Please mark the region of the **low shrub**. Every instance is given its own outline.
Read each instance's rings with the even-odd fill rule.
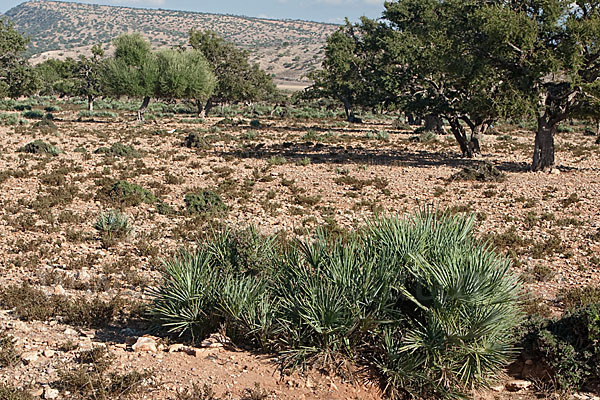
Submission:
[[[34,400],[34,398],[28,391],[24,389],[20,389],[6,384],[0,384],[0,399],[7,400]]]
[[[482,182],[503,182],[506,178],[505,174],[498,170],[495,166],[488,162],[481,163],[477,163],[474,167],[466,167],[452,176],[450,180],[474,180]]]
[[[8,335],[4,332],[0,332],[0,368],[4,368],[14,366],[20,362],[21,358],[17,352],[15,348],[15,340],[12,336]]]
[[[116,210],[114,210],[107,212],[101,212],[94,225],[95,229],[100,232],[102,240],[106,244],[112,244],[115,240],[124,238],[130,233],[132,229],[129,221],[129,217]]]
[[[191,214],[218,213],[228,209],[218,194],[209,190],[199,190],[201,191],[185,194],[184,200],[187,212]]]
[[[414,142],[425,143],[429,143],[437,141],[437,135],[435,132],[427,130],[423,130],[420,128],[415,131],[417,135],[409,137],[409,141]]]
[[[123,180],[121,180],[110,184],[106,184],[97,191],[96,200],[102,201],[106,203],[127,207],[128,206],[136,206],[142,203],[146,203],[151,204],[156,203],[157,199],[152,192],[136,184],[133,184]]]
[[[45,114],[43,111],[39,110],[30,110],[22,112],[23,117],[29,119],[40,119],[44,118]]]
[[[209,143],[202,135],[197,132],[193,132],[189,134],[188,134],[185,139],[184,141],[184,145],[189,148],[207,149],[210,147]]]
[[[588,384],[600,381],[600,370],[597,366],[600,362],[600,304],[596,303],[567,313],[560,319],[544,319],[537,317],[531,317],[523,327],[522,341],[523,357],[527,359],[533,359],[535,364],[544,366],[542,375],[534,377],[553,389],[568,392],[579,390]]]
[[[58,129],[57,125],[52,121],[54,120],[44,117],[43,119],[33,124],[33,128],[41,130],[43,132],[54,132],[58,130]]]
[[[400,396],[459,396],[474,386],[488,384],[514,354],[512,330],[521,322],[518,279],[509,272],[510,262],[474,238],[472,232],[474,219],[428,211],[404,218],[384,217],[374,220],[358,231],[342,237],[330,237],[322,228],[312,240],[287,242],[274,237],[265,238],[250,230],[242,234],[242,240],[227,230],[210,235],[196,251],[183,253],[165,262],[164,282],[153,293],[152,315],[156,324],[172,333],[197,340],[222,327],[233,340],[279,353],[286,366],[294,366],[310,362],[329,367],[341,365],[343,359],[354,359],[378,371],[389,394]]]
[[[100,147],[93,152],[96,154],[104,154],[109,156],[118,157],[139,157],[139,152],[132,146],[123,144],[118,142],[113,144],[109,147]]]
[[[19,152],[22,152],[34,154],[48,154],[53,156],[57,156],[60,152],[58,148],[41,140],[37,140],[33,141],[18,149]]]

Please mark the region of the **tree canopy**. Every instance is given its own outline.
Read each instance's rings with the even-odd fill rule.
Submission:
[[[35,78],[35,74],[26,59],[24,59],[23,54],[27,48],[29,40],[24,37],[14,28],[14,24],[6,18],[2,17],[0,20],[0,97],[16,97],[31,94],[35,91],[37,83]]]

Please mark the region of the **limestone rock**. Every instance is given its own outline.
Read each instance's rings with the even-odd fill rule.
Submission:
[[[133,351],[136,352],[150,352],[155,353],[158,351],[156,342],[153,338],[147,337],[139,337],[136,342],[132,346]]]
[[[44,390],[44,395],[43,393],[44,399],[57,399],[59,395],[59,391],[56,389],[54,389],[47,387]]]

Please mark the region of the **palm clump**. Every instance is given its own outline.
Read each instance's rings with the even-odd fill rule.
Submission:
[[[472,387],[488,384],[513,355],[512,330],[520,321],[518,280],[509,272],[510,262],[473,237],[473,219],[425,210],[409,218],[383,217],[369,222],[365,227],[345,238],[336,238],[321,229],[311,241],[286,242],[274,237],[264,237],[252,229],[234,233],[227,230],[214,235],[194,252],[184,252],[165,263],[164,283],[154,292],[152,313],[158,325],[173,333],[197,340],[223,326],[234,342],[247,344],[280,354],[287,367],[310,362],[328,366],[341,365],[339,361],[349,360],[375,368],[383,379],[386,391],[396,397],[416,395],[450,397],[460,396]]]

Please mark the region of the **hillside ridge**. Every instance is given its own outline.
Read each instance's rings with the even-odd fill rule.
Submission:
[[[251,60],[258,63],[278,80],[292,82],[306,82],[306,74],[320,65],[323,55],[323,49],[327,36],[337,28],[335,24],[297,20],[283,20],[225,14],[217,14],[194,11],[185,11],[74,3],[62,1],[34,0],[22,3],[3,14],[15,22],[16,28],[31,39],[28,52],[34,64],[49,58],[75,57],[80,54],[88,54],[94,44],[101,43],[105,49],[109,49],[111,40],[120,34],[128,32],[140,32],[150,40],[154,47],[168,47],[186,44],[190,29],[212,30],[250,52]]]

